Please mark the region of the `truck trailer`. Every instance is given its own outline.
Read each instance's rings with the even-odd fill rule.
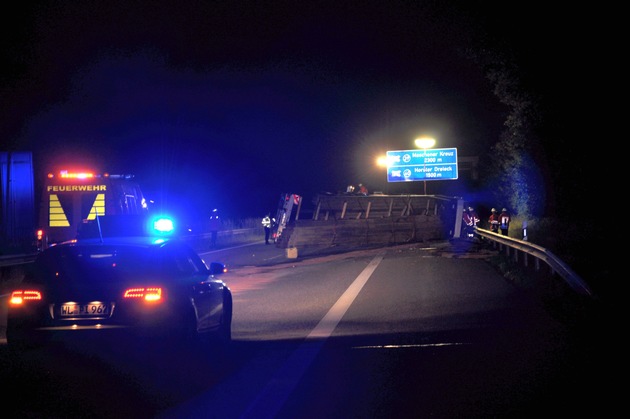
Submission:
[[[33,251],[35,246],[34,235],[36,218],[35,213],[35,201],[32,152],[23,151],[2,151],[0,155],[0,188],[2,192],[0,203],[0,254],[29,253]]]

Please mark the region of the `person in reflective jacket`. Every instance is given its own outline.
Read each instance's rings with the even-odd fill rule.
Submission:
[[[462,226],[463,232],[467,238],[473,237],[472,230],[473,223],[467,208],[465,207],[463,208],[462,221]]]
[[[480,220],[476,212],[473,207],[469,207],[468,210],[470,221],[472,222],[472,226],[476,226],[479,224]]]
[[[502,211],[499,216],[499,220],[500,230],[502,235],[508,236],[509,225],[511,220],[511,216],[506,208],[503,208]]]
[[[499,214],[495,208],[491,208],[491,214],[488,219],[488,222],[490,226],[490,230],[495,233],[499,233]]]
[[[265,236],[265,244],[270,244],[269,241],[272,225],[275,221],[275,219],[271,218],[269,212],[262,220],[262,224],[264,228]]]

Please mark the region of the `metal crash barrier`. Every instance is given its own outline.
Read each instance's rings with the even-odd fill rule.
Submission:
[[[517,263],[522,263],[526,268],[532,263],[535,270],[539,272],[544,264],[551,270],[551,274],[557,274],[576,292],[581,295],[593,297],[594,293],[581,277],[577,274],[559,258],[550,251],[531,242],[508,237],[478,227],[474,227],[476,235],[485,241],[490,242],[493,247],[504,253]],[[249,237],[260,235],[259,229],[240,229],[219,232],[219,236],[225,240],[236,241],[243,240]],[[0,257],[0,266],[14,266],[32,263],[36,254],[26,254]],[[191,236],[186,239],[190,241],[208,240],[210,233]]]
[[[511,258],[517,263],[521,263],[528,268],[531,258],[534,265],[534,269],[537,271],[541,270],[541,261],[551,269],[551,273],[559,275],[574,291],[582,295],[593,297],[593,293],[589,286],[567,265],[560,259],[550,251],[540,246],[530,243],[529,241],[521,240],[498,234],[478,227],[474,227],[476,235],[487,241],[491,242],[493,247],[497,248]]]

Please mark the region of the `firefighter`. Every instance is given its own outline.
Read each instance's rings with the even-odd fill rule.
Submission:
[[[472,237],[473,235],[471,231],[473,223],[472,222],[470,215],[468,211],[468,208],[464,207],[463,209],[462,218],[462,227],[464,234],[465,232],[466,237]]]
[[[469,207],[468,210],[471,222],[473,227],[471,231],[474,233],[474,227],[475,227],[479,224],[480,220],[480,219],[477,214],[473,207]],[[474,234],[469,234],[469,237],[472,238],[474,237]]]
[[[491,212],[491,214],[488,219],[489,225],[490,223],[490,228],[492,232],[497,233],[499,232],[499,215],[496,209],[492,207]]]
[[[502,211],[499,216],[500,230],[502,235],[508,236],[508,231],[511,218],[507,208],[503,208]]]
[[[473,207],[469,207],[468,210],[469,216],[472,223],[472,226],[477,226],[480,221],[476,212]]]

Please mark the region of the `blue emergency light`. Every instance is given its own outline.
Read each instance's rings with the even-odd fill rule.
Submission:
[[[160,216],[161,217],[154,218],[152,222],[153,231],[159,234],[170,234],[174,232],[174,225],[173,221],[170,217]]]

